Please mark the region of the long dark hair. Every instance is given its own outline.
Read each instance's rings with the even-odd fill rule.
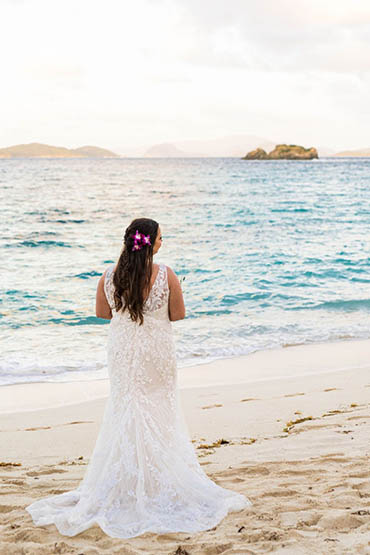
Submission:
[[[132,320],[142,325],[143,323],[144,291],[149,291],[149,287],[152,273],[153,249],[157,234],[159,225],[156,221],[148,218],[140,218],[132,221],[125,231],[124,240],[124,245],[122,250],[113,276],[115,309],[124,311],[127,309]],[[135,243],[134,238],[136,231],[150,237],[150,245],[145,245],[139,250],[132,250]]]

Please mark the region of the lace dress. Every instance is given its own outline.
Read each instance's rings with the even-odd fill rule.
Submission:
[[[104,290],[113,314],[109,325],[107,354],[110,391],[105,407],[101,426],[93,452],[83,478],[75,490],[37,500],[26,507],[36,525],[55,524],[60,533],[72,537],[97,523],[108,536],[119,538],[130,538],[144,533],[197,532],[209,529],[218,524],[229,511],[237,511],[253,504],[243,495],[221,487],[208,478],[200,466],[183,417],[177,386],[177,373],[174,342],[168,312],[169,291],[166,265],[160,264],[157,276],[145,304],[143,326],[132,322],[127,312],[115,312],[113,297],[113,265],[109,267],[105,277]]]

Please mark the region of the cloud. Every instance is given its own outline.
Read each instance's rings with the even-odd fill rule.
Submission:
[[[263,69],[267,71],[299,71],[308,70],[341,72],[368,71],[370,67],[370,4],[366,1],[351,2],[340,0],[330,0],[324,3],[313,0],[294,0],[261,0],[257,2],[241,0],[233,0],[227,3],[219,0],[178,0],[187,23],[191,39],[188,46],[182,54],[182,58],[188,63],[237,67],[248,69]],[[225,41],[219,40],[224,35]],[[218,47],[223,41],[223,48]]]
[[[330,0],[320,4],[317,0],[143,0],[66,0],[54,3],[49,0],[4,1],[0,4],[2,27],[0,46],[3,56],[1,69],[3,86],[0,90],[1,129],[3,146],[32,139],[44,142],[86,144],[139,144],[218,136],[238,133],[261,135],[271,139],[284,135],[287,140],[315,143],[318,136],[321,144],[335,144],[342,132],[344,148],[367,143],[370,118],[367,107],[370,84],[370,5],[368,1]]]

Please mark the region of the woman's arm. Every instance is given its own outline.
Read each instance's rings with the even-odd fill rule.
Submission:
[[[107,300],[104,289],[104,282],[107,269],[103,274],[99,280],[96,293],[96,316],[100,318],[107,319],[112,319],[112,312]]]
[[[167,267],[168,280],[169,290],[169,320],[174,321],[180,320],[185,318],[185,308],[183,296],[181,286],[179,280],[176,275],[171,268]]]

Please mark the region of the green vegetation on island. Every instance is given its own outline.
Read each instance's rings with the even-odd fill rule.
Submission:
[[[318,153],[315,147],[307,148],[297,145],[278,144],[269,154],[261,147],[247,153],[242,159],[247,160],[303,160],[318,159]]]
[[[105,158],[118,157],[118,155],[106,149],[93,146],[85,146],[74,149],[70,149],[63,147],[59,147],[37,143],[32,143],[28,144],[22,144],[0,149],[0,158],[86,158],[90,157],[97,158]]]

